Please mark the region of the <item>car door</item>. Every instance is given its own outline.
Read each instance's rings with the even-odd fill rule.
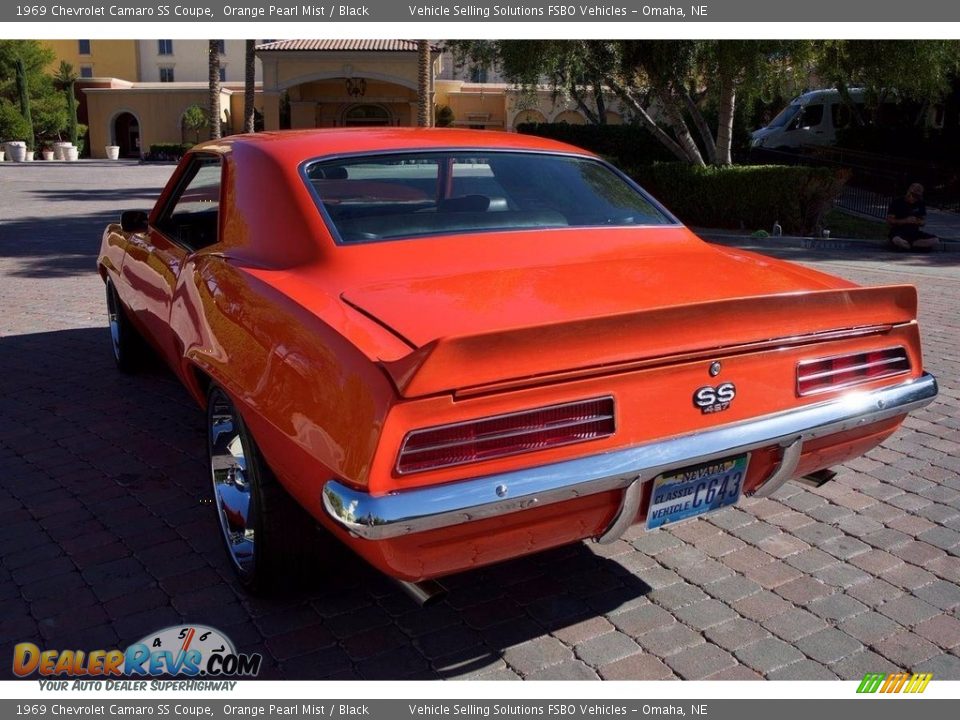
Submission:
[[[172,301],[180,271],[191,254],[218,241],[219,234],[219,213],[221,182],[221,164],[219,155],[196,153],[180,174],[173,191],[163,205],[155,210],[150,219],[148,231],[138,235],[129,247],[122,269],[122,278],[133,288],[131,307],[138,325],[152,341],[158,351],[171,364],[177,364],[177,350],[169,324]]]

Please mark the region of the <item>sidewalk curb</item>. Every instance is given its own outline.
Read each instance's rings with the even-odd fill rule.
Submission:
[[[798,236],[760,237],[729,232],[694,228],[693,231],[699,236],[711,242],[722,244],[738,244],[749,243],[757,246],[773,248],[789,248],[826,251],[859,249],[868,250],[892,251],[885,241],[881,241],[841,237],[819,238]],[[934,254],[945,253],[960,253],[960,240],[941,238],[938,249],[933,251]]]

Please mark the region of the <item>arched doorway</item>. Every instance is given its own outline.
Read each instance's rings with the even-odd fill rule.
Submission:
[[[583,125],[587,123],[583,115],[576,111],[571,110],[567,110],[558,114],[553,121],[555,123],[565,123],[573,125]]]
[[[343,125],[347,127],[356,127],[385,126],[392,125],[392,118],[389,111],[384,106],[369,104],[360,104],[351,106],[344,111],[343,116]]]
[[[514,127],[523,124],[534,124],[547,123],[547,119],[543,113],[538,110],[532,109],[527,109],[519,112],[514,119]]]
[[[139,122],[136,116],[129,112],[122,112],[115,117],[112,130],[113,142],[120,148],[119,155],[126,158],[139,158],[141,154],[140,141],[140,131]]]

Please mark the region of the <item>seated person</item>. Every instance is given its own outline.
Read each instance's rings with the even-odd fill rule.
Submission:
[[[895,248],[903,250],[916,249],[927,250],[936,246],[938,242],[937,237],[920,229],[926,222],[926,211],[923,199],[924,187],[918,183],[912,183],[903,198],[894,198],[889,207],[886,221],[890,229],[888,237]]]

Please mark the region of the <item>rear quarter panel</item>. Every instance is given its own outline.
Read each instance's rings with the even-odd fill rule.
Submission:
[[[322,483],[334,476],[354,485],[365,485],[384,420],[395,393],[385,373],[316,313],[316,308],[309,310],[245,268],[213,254],[196,257],[183,272],[170,323],[182,347],[182,378],[202,404],[206,377],[223,387],[231,396],[251,430],[265,458],[290,493],[318,518],[324,519],[320,502]],[[316,294],[313,300],[333,317],[345,311],[335,299]]]

